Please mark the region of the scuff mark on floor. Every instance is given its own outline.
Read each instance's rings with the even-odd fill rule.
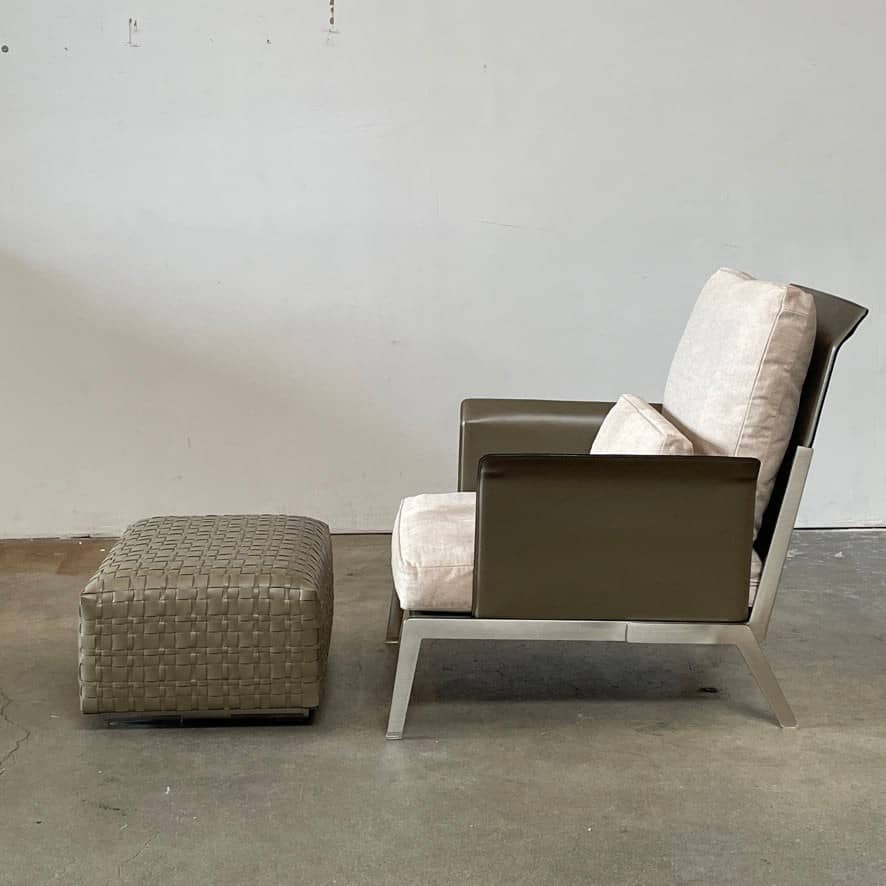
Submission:
[[[84,798],[81,799],[81,803],[90,805],[100,810],[108,812],[118,813],[124,817],[128,814],[124,808],[113,805],[103,802]]]
[[[11,698],[0,688],[0,698],[2,698],[2,705],[0,705],[0,720],[8,724],[15,729],[19,730],[23,733],[23,737],[16,740],[13,748],[0,758],[0,777],[6,772],[4,765],[11,760],[21,747],[31,738],[32,734],[30,730],[10,718],[6,712],[8,708],[12,703]]]

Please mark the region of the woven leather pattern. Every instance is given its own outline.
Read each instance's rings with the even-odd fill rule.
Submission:
[[[325,523],[305,517],[262,515],[157,517],[134,523],[123,534],[84,589],[80,601],[79,668],[81,710],[85,713],[215,712],[308,709],[319,705],[329,645],[333,611],[333,569],[329,530]]]

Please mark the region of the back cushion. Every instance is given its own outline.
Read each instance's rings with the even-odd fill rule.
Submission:
[[[690,318],[670,368],[663,399],[663,415],[692,441],[696,455],[721,455],[757,458],[761,462],[755,504],[755,532],[759,527],[792,432],[816,334],[815,304],[811,295],[794,286],[760,281],[740,271],[720,269],[706,282]]]
[[[590,449],[590,454],[681,455],[693,455],[692,443],[654,408],[640,398],[632,395],[623,395],[614,405],[603,421]]]

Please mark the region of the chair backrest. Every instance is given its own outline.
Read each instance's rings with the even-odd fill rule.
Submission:
[[[755,500],[755,532],[759,528],[791,436],[817,330],[814,297],[798,287],[757,279],[742,271],[721,267],[706,280],[691,312],[669,368],[662,399],[662,416],[691,441],[695,455],[749,457],[760,461]]]
[[[844,342],[851,336],[868,313],[867,308],[835,296],[798,284],[794,284],[812,295],[815,301],[817,324],[814,348],[802,391],[793,432],[755,542],[755,549],[765,562],[777,518],[782,504],[788,477],[797,446],[812,447],[837,354]]]

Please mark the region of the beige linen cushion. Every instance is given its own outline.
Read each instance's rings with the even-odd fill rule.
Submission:
[[[696,455],[721,455],[757,458],[761,462],[755,502],[755,533],[758,529],[792,432],[817,329],[813,296],[794,286],[757,280],[747,273],[721,268],[706,282],[690,318],[670,368],[663,399],[663,415],[691,440]]]
[[[427,494],[406,498],[401,503],[392,534],[392,573],[401,608],[406,609],[458,612],[471,612],[472,606],[476,494],[458,493]]]
[[[683,455],[693,455],[693,444],[676,428],[654,408],[640,398],[633,395],[622,395],[610,410],[602,423],[590,449],[590,454]]]

